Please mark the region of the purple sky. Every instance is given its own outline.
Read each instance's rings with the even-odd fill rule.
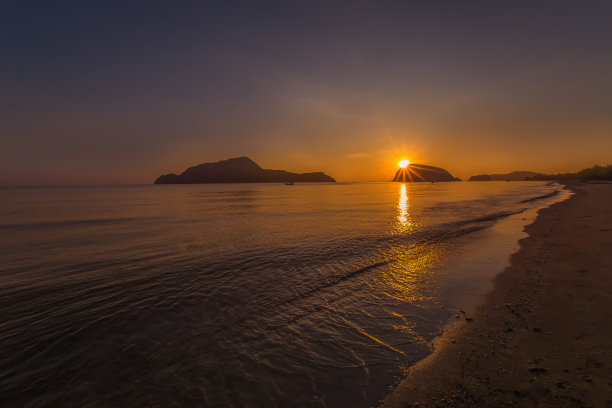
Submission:
[[[22,1],[2,5],[0,22],[0,185],[105,184],[151,183],[160,173],[179,172],[194,164],[247,155],[264,167],[298,171],[324,171],[340,181],[384,180],[393,176],[399,158],[443,167],[462,179],[478,173],[523,170],[550,172],[574,171],[596,164],[609,164],[612,146],[612,1],[522,1],[422,2],[379,1],[229,2],[136,2]]]

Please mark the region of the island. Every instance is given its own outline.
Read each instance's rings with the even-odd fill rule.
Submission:
[[[264,169],[248,157],[238,157],[211,163],[204,163],[196,166],[190,167],[180,174],[165,174],[160,176],[155,180],[155,184],[194,184],[217,183],[255,183],[278,182],[334,182],[336,180],[322,172],[300,173],[294,173],[281,170],[276,170]]]
[[[448,171],[438,167],[420,164],[408,164],[404,167],[399,169],[396,173],[392,181],[395,182],[436,182],[457,181],[461,181],[460,179],[452,176]]]

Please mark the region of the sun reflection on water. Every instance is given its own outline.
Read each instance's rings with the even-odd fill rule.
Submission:
[[[444,249],[441,244],[423,244],[401,245],[389,250],[386,255],[389,260],[389,267],[376,277],[376,281],[374,285],[379,293],[387,297],[403,302],[417,303],[432,299],[435,288],[435,269],[443,259]]]
[[[400,196],[397,208],[398,213],[397,218],[394,229],[396,233],[405,233],[410,232],[415,229],[416,226],[411,217],[409,211],[410,207],[409,198],[407,193],[407,189],[405,184],[400,184]]]

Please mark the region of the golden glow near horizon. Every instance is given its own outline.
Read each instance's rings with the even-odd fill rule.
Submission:
[[[399,167],[401,168],[405,168],[410,164],[409,160],[405,159],[402,159],[398,164]]]

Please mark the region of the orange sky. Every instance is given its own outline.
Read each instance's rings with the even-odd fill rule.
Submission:
[[[321,170],[341,181],[385,181],[393,178],[399,160],[406,157],[413,163],[429,164],[444,168],[457,177],[467,179],[473,175],[487,173],[503,173],[519,170],[553,173],[574,172],[594,164],[609,164],[612,150],[612,124],[582,124],[561,129],[562,125],[554,123],[549,127],[541,126],[532,131],[522,130],[520,137],[513,137],[510,130],[498,130],[493,126],[461,129],[448,124],[449,130],[436,132],[414,132],[408,126],[389,132],[373,129],[355,129],[348,126],[346,139],[330,134],[326,142],[324,137],[314,138],[315,142],[296,140],[280,140],[260,147],[256,146],[243,150],[222,147],[216,152],[186,148],[175,153],[175,157],[165,157],[162,172],[178,172],[193,164],[244,155],[249,156],[264,168],[285,169],[289,171],[304,172]]]

